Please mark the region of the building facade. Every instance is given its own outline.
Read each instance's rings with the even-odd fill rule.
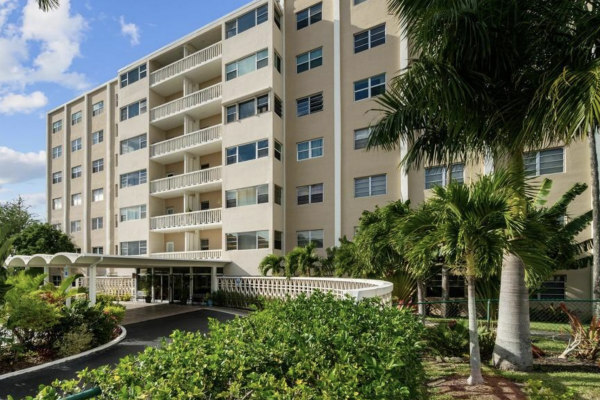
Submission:
[[[351,238],[362,212],[401,198],[419,204],[434,184],[443,184],[449,179],[447,169],[436,165],[405,173],[399,167],[402,151],[365,151],[369,125],[377,118],[373,98],[384,91],[386,85],[408,62],[407,46],[396,18],[387,11],[386,0],[257,0],[121,69],[116,78],[47,113],[48,185],[48,221],[71,235],[81,252],[114,255],[149,255],[161,258],[229,261],[224,270],[227,275],[257,274],[259,261],[269,253],[281,254],[312,241],[320,248],[332,247],[342,235]],[[555,178],[555,194],[576,181],[589,181],[586,145],[578,143],[566,148],[545,149],[528,158],[533,173]],[[452,177],[467,182],[490,168],[479,163],[453,166]],[[590,271],[567,272],[574,296],[590,297],[585,281]],[[589,209],[589,197],[577,201],[575,213]]]

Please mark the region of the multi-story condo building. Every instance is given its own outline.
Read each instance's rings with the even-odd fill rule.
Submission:
[[[281,254],[313,240],[320,249],[335,245],[340,236],[352,237],[362,211],[403,198],[417,204],[427,196],[428,188],[448,181],[448,169],[436,165],[405,173],[399,167],[402,151],[365,151],[369,125],[377,118],[373,98],[384,91],[387,83],[408,63],[407,45],[396,18],[387,11],[386,0],[258,0],[118,70],[117,77],[47,113],[48,182],[48,221],[69,233],[82,252],[115,255],[148,255],[156,257],[226,262],[225,274],[257,274],[259,261],[269,253]],[[577,143],[567,148],[559,147],[533,152],[526,167],[535,175],[547,175],[556,181],[555,188],[567,188],[572,181],[588,181],[587,146]],[[569,295],[589,296],[589,270],[560,274]],[[468,181],[490,168],[482,163],[453,165],[452,179]],[[576,212],[589,209],[589,198],[578,201]]]

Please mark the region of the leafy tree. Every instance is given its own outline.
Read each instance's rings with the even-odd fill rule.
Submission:
[[[270,271],[274,275],[278,276],[282,274],[286,270],[283,264],[284,260],[284,257],[273,254],[269,254],[263,259],[259,265],[259,270],[261,274],[266,276]]]
[[[7,271],[4,267],[5,260],[7,259],[10,254],[11,249],[14,238],[8,237],[7,233],[8,229],[4,226],[0,226],[0,303],[2,303],[6,291],[11,287],[5,283],[7,276]]]
[[[68,235],[46,223],[36,223],[30,225],[16,235],[13,245],[14,251],[18,254],[26,255],[41,254],[54,254],[60,252],[75,252],[75,246]]]
[[[23,198],[19,197],[16,200],[7,202],[0,204],[0,224],[5,230],[5,234],[8,238],[18,233],[22,230],[32,224],[34,220]]]
[[[335,275],[340,276],[348,275],[353,276],[354,271],[359,268],[356,267],[360,260],[358,256],[356,244],[352,241],[348,240],[346,236],[343,236],[340,240],[338,246],[329,251],[333,270]]]
[[[311,276],[311,271],[317,270],[320,266],[320,257],[315,252],[315,244],[312,242],[303,247],[296,247],[285,256],[285,273],[288,278],[296,275]]]

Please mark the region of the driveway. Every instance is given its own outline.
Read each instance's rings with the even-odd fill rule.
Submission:
[[[9,394],[18,399],[30,395],[35,395],[40,384],[49,384],[56,379],[70,379],[76,377],[76,372],[87,367],[92,368],[107,364],[116,364],[121,357],[142,351],[149,346],[159,346],[161,337],[168,337],[173,330],[208,332],[208,318],[214,318],[223,322],[233,319],[233,315],[210,310],[190,311],[190,312],[125,325],[128,337],[120,343],[102,353],[76,360],[5,380],[0,381],[0,399],[6,399]]]

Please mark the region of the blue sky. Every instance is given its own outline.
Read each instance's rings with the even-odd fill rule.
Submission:
[[[0,203],[23,196],[39,219],[45,220],[45,113],[87,90],[115,77],[119,68],[224,15],[249,2],[251,0],[144,0],[60,0],[61,8],[45,13],[38,11],[35,0],[0,0]]]

